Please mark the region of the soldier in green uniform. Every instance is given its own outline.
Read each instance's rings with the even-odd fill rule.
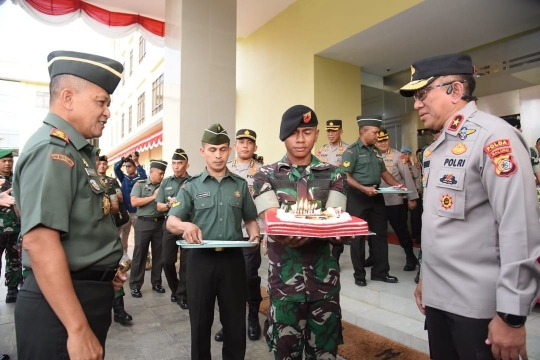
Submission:
[[[268,245],[269,268],[268,273],[268,290],[270,297],[270,304],[265,325],[265,335],[270,351],[274,352],[275,359],[302,359],[304,351],[307,359],[335,359],[339,345],[343,343],[341,321],[341,310],[339,302],[340,278],[337,261],[331,254],[329,239],[302,238],[291,236],[271,236]],[[254,179],[254,200],[262,219],[267,211],[275,211],[284,204],[294,204],[300,199],[306,199],[317,204],[319,208],[338,207],[345,208],[346,202],[347,184],[346,179],[340,169],[333,165],[321,162],[311,153],[318,135],[318,121],[315,112],[307,106],[297,105],[290,108],[283,114],[279,138],[286,146],[286,154],[279,162],[262,167]],[[330,240],[338,244],[346,239],[335,238]]]
[[[247,282],[247,301],[249,306],[248,317],[248,338],[251,340],[259,340],[261,333],[261,329],[258,316],[259,309],[262,298],[260,289],[261,279],[258,273],[262,260],[259,246],[255,249],[248,248],[243,250],[246,268]],[[237,155],[236,159],[228,162],[227,166],[230,171],[246,179],[250,192],[253,193],[253,178],[255,174],[262,166],[259,162],[255,160],[255,151],[257,150],[256,139],[256,132],[250,129],[239,129],[236,134],[235,148]],[[223,341],[223,333],[221,329],[214,337],[216,341]],[[244,240],[250,239],[243,223],[243,234]],[[263,225],[259,221],[259,226]]]
[[[18,359],[101,359],[111,319],[111,310],[115,290],[119,290],[126,279],[126,275],[116,270],[122,254],[122,246],[111,213],[110,199],[96,172],[96,148],[86,140],[100,137],[110,116],[110,97],[121,79],[123,67],[119,62],[96,55],[67,51],[54,51],[47,57],[50,77],[50,111],[43,124],[29,139],[15,169],[13,190],[21,215],[21,230],[23,251],[22,264],[30,271],[19,293],[15,309],[15,324]]]
[[[171,291],[171,302],[176,302],[183,310],[188,308],[186,285],[186,275],[189,249],[180,249],[180,268],[177,276],[175,264],[177,260],[178,251],[179,247],[176,242],[180,237],[169,232],[166,228],[166,222],[163,222],[162,263],[163,270]],[[173,170],[173,176],[168,177],[163,180],[157,194],[155,201],[157,204],[157,210],[167,216],[172,204],[176,202],[176,197],[181,187],[191,176],[186,172],[189,167],[188,154],[182,149],[176,149],[172,157],[171,166]]]
[[[5,250],[6,263],[5,272],[6,285],[8,289],[6,297],[6,303],[11,303],[16,302],[18,293],[18,285],[22,283],[22,272],[20,246],[17,240],[20,232],[20,222],[15,205],[5,207],[0,205],[0,269],[1,267],[1,257]],[[12,187],[13,179],[13,150],[9,149],[0,150],[0,178],[5,180],[0,189],[2,192],[8,190]]]
[[[371,271],[371,280],[389,283],[397,283],[399,279],[389,274],[387,231],[387,220],[383,195],[377,192],[381,179],[391,186],[400,185],[387,170],[379,150],[374,146],[377,140],[382,122],[381,117],[358,116],[357,121],[359,128],[359,139],[345,151],[343,158],[343,168],[347,175],[349,190],[347,201],[348,212],[367,221],[370,230],[377,234],[370,236],[373,255],[373,267]],[[351,257],[354,269],[355,284],[359,286],[366,286],[365,255],[365,244],[363,240],[358,240],[351,243]]]
[[[152,290],[161,293],[165,293],[165,289],[162,286],[162,280],[161,276],[162,268],[161,264],[162,258],[162,246],[163,236],[162,231],[165,218],[164,214],[157,209],[157,204],[155,200],[167,166],[167,162],[160,160],[152,160],[150,162],[150,174],[148,179],[138,181],[134,186],[131,192],[131,204],[137,208],[137,221],[134,226],[135,234],[134,243],[135,241],[130,277],[129,281],[132,297],[139,298],[143,296],[140,290],[144,282],[144,277],[145,267],[149,246],[151,246],[153,256],[152,261],[151,278]]]
[[[106,189],[106,192],[109,196],[111,207],[111,214],[117,214],[119,211],[119,197],[121,197],[121,189],[117,180],[106,175],[106,171],[108,167],[108,160],[107,156],[98,156],[96,167],[100,182]],[[120,290],[115,292],[113,304],[114,321],[120,323],[121,325],[125,325],[133,320],[132,316],[125,311],[124,300],[125,293],[123,287]],[[127,254],[124,252],[123,258],[127,258]]]
[[[189,179],[181,188],[169,213],[167,228],[173,234],[182,234],[187,243],[202,244],[204,240],[241,241],[243,237],[242,230],[242,221],[244,221],[250,242],[259,242],[259,227],[257,223],[257,213],[246,180],[228,170],[226,164],[230,151],[230,139],[225,129],[219,124],[214,124],[204,131],[200,153],[205,158],[206,166],[205,170]],[[191,329],[191,358],[197,360],[211,360],[211,328],[213,323],[215,302],[217,298],[224,337],[222,352],[222,360],[244,359],[246,346],[246,324],[244,320],[246,315],[246,273],[242,248],[232,247],[192,249],[188,263],[187,276],[187,288]],[[191,222],[183,221],[189,218]]]

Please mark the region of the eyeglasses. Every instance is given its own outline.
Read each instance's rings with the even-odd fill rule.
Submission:
[[[467,81],[465,80],[457,80],[449,82],[433,86],[427,86],[421,89],[416,91],[413,96],[414,96],[415,100],[422,101],[427,97],[427,93],[431,90],[440,87],[449,86],[456,82],[459,83],[464,83]]]

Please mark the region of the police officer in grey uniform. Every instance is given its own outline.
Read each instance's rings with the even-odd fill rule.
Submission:
[[[382,121],[381,117],[371,116],[358,116],[357,121],[359,128],[359,139],[345,151],[343,158],[343,168],[347,176],[349,191],[347,198],[347,209],[350,214],[364,219],[368,224],[370,230],[377,234],[371,236],[373,257],[373,267],[371,271],[371,280],[389,283],[398,283],[397,277],[389,275],[390,266],[388,260],[387,225],[387,220],[383,195],[376,191],[380,187],[381,179],[392,186],[399,184],[387,170],[379,150],[374,146],[377,140]],[[355,284],[359,286],[366,286],[365,255],[365,247],[364,238],[351,242],[351,259],[353,264]]]
[[[123,66],[117,61],[99,56],[71,51],[53,51],[47,58],[50,77],[50,111],[43,124],[28,140],[16,166],[13,190],[21,214],[23,243],[23,266],[30,271],[19,293],[15,309],[15,326],[18,358],[23,360],[36,359],[102,359],[108,330],[110,326],[114,290],[119,290],[126,278],[116,268],[122,255],[122,246],[111,213],[111,205],[106,186],[101,184],[96,169],[97,148],[88,143],[87,139],[100,138],[110,115],[109,107],[112,95],[122,76]]]
[[[182,238],[171,233],[166,229],[166,221],[163,226],[162,263],[163,270],[171,291],[171,302],[175,302],[183,309],[188,309],[186,286],[186,274],[189,249],[180,249],[180,266],[178,276],[176,270],[176,264],[179,247],[176,242]],[[176,149],[172,157],[171,166],[174,173],[172,176],[165,178],[162,182],[155,200],[157,204],[157,210],[167,215],[171,207],[176,202],[176,196],[181,187],[190,177],[186,170],[189,168],[188,156],[183,149]]]
[[[402,95],[415,98],[414,105],[427,129],[441,130],[441,136],[424,151],[424,206],[422,236],[423,257],[420,281],[415,291],[416,301],[421,312],[425,314],[431,355],[435,359],[511,359],[526,358],[525,323],[539,293],[540,225],[534,178],[527,146],[520,133],[501,119],[478,110],[472,94],[475,88],[474,71],[471,58],[464,54],[448,54],[424,59],[412,64],[412,80],[400,90]]]
[[[335,166],[341,167],[342,163],[342,156],[344,152],[349,146],[349,144],[341,140],[341,136],[343,133],[342,120],[327,120],[326,125],[327,136],[329,143],[324,145],[317,153],[317,157],[320,161],[329,163]]]
[[[404,184],[412,193],[406,195],[408,202],[407,207],[404,206],[403,195],[397,194],[383,194],[387,217],[406,255],[406,263],[404,267],[404,271],[415,271],[418,261],[414,253],[412,239],[408,229],[406,218],[407,208],[412,209],[416,208],[416,201],[418,197],[415,184],[408,166],[401,159],[401,152],[395,149],[390,148],[389,143],[389,135],[386,129],[380,129],[376,146],[380,151],[387,170],[397,181]],[[381,187],[388,187],[387,183],[381,178]]]
[[[152,260],[151,278],[152,290],[162,294],[166,291],[162,286],[162,280],[161,276],[162,268],[161,264],[162,258],[162,231],[165,218],[164,214],[158,211],[155,200],[167,166],[167,162],[160,160],[150,160],[150,174],[148,179],[138,181],[134,186],[131,193],[131,204],[137,208],[137,221],[135,224],[135,245],[133,254],[132,265],[129,282],[132,296],[138,298],[142,297],[140,290],[144,282],[144,277],[145,267],[149,246],[151,246],[153,255]]]
[[[254,341],[259,339],[261,334],[261,329],[258,316],[260,304],[262,302],[262,298],[260,289],[261,279],[258,273],[262,260],[259,246],[255,249],[243,249],[244,258],[246,267],[247,285],[247,302],[249,306],[248,317],[248,338]],[[246,180],[251,194],[253,194],[253,176],[263,165],[254,160],[254,154],[257,149],[256,140],[256,132],[250,129],[239,129],[236,134],[235,148],[237,155],[236,159],[228,162],[227,165],[229,171],[240,176]],[[214,337],[216,341],[223,341],[223,332],[222,328]],[[246,242],[249,238],[243,222],[243,237]],[[263,224],[259,222],[261,228]]]
[[[342,167],[342,156],[344,152],[350,145],[340,139],[343,133],[342,120],[328,120],[326,123],[326,130],[329,143],[324,145],[317,153],[317,157],[320,161],[329,163],[335,166]],[[339,259],[344,250],[344,244],[332,244],[332,255],[336,258],[339,266]]]

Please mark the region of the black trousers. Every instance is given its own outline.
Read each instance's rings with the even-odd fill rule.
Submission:
[[[261,278],[258,273],[262,260],[260,246],[255,249],[249,248],[243,248],[243,253],[245,264],[245,268],[247,280],[247,296],[246,300],[249,306],[255,307],[258,309],[262,301],[262,297],[260,288],[261,282]],[[248,238],[244,238],[244,242],[250,239]]]
[[[421,236],[422,220],[423,204],[423,200],[420,198],[416,199],[417,205],[415,209],[410,211],[411,219],[411,228],[412,236],[415,240],[417,244],[421,244]]]
[[[404,211],[406,213],[409,208],[401,204],[397,205],[386,206],[386,213],[389,221],[395,233],[398,238],[400,245],[405,249],[413,247],[411,236],[408,229],[407,223],[403,215]]]
[[[67,349],[67,331],[45,299],[39,288],[34,276],[31,272],[26,279],[19,293],[15,307],[15,327],[18,359],[25,360],[43,359],[60,360],[69,360]],[[73,281],[74,288],[90,327],[104,349],[108,330],[111,324],[111,314],[114,292],[111,282],[83,281]]]
[[[368,222],[369,230],[377,234],[369,237],[372,244],[371,250],[374,263],[370,276],[383,277],[388,275],[389,271],[387,233],[387,220],[383,195],[379,194],[371,197],[356,189],[349,187],[349,193],[347,199],[347,212],[352,215],[363,219]],[[364,236],[351,242],[351,258],[354,270],[354,277],[356,280],[365,279],[366,273],[364,268],[365,256],[365,245]]]
[[[191,249],[190,258],[187,265],[187,288],[191,329],[191,360],[211,360],[211,328],[213,323],[215,302],[217,297],[219,308],[220,321],[223,327],[224,338],[221,359],[228,360],[244,359],[246,348],[246,272],[242,248],[227,248],[223,251],[214,251],[214,249]]]
[[[162,256],[163,228],[164,217],[160,220],[155,222],[151,221],[145,221],[140,218],[136,221],[134,226],[135,232],[135,245],[133,254],[131,271],[129,280],[130,288],[132,289],[136,288],[140,289],[144,283],[145,267],[149,246],[151,246],[152,254],[151,285],[162,285],[162,280],[161,276],[162,268]]]
[[[492,319],[477,319],[469,318],[426,306],[426,327],[428,332],[428,336],[431,358],[437,360],[494,360],[491,350],[491,346],[485,344],[488,334],[488,325]]]
[[[164,223],[163,230],[162,257],[162,267],[170,289],[172,294],[176,296],[178,300],[187,300],[186,280],[188,256],[190,249],[181,249],[176,243],[177,240],[182,239],[181,236],[175,235],[166,230]],[[180,268],[177,276],[176,268],[175,264],[177,260],[177,255],[179,247],[180,249]]]

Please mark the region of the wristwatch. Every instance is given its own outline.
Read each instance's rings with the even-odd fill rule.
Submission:
[[[509,326],[515,328],[519,328],[525,325],[527,318],[526,316],[521,316],[510,314],[499,312],[497,312],[498,316]]]

